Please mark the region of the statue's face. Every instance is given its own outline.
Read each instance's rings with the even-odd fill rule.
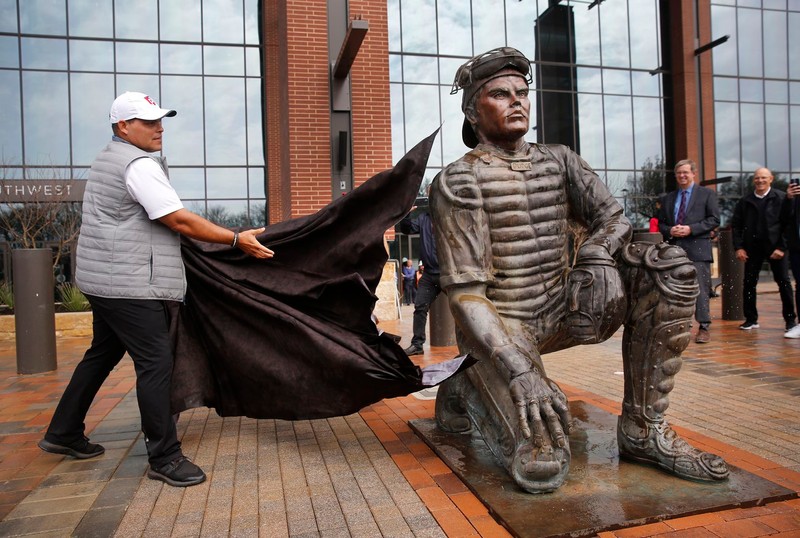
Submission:
[[[519,140],[526,134],[529,128],[529,122],[530,102],[528,97],[529,91],[526,80],[520,75],[509,74],[488,81],[479,91],[475,109],[476,115],[474,125],[479,141],[501,145],[507,142]]]

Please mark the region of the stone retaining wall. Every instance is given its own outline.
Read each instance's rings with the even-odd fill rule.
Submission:
[[[70,312],[68,313],[59,313],[55,314],[56,337],[90,337],[92,334],[92,312]],[[15,341],[15,316],[11,315],[0,316],[0,341]]]

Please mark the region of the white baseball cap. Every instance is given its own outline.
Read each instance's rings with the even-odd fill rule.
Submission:
[[[137,92],[125,92],[116,98],[111,107],[109,115],[111,124],[136,118],[144,120],[157,120],[165,117],[174,117],[177,113],[175,110],[165,109],[159,107],[155,100],[143,93]]]

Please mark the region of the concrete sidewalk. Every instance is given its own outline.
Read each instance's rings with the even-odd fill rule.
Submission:
[[[185,451],[210,477],[203,485],[182,489],[144,478],[147,464],[135,396],[135,380],[131,361],[124,360],[105,383],[86,420],[91,439],[106,446],[106,455],[84,462],[42,452],[36,446],[74,367],[88,344],[85,338],[59,340],[59,369],[53,373],[17,376],[14,344],[0,345],[0,536],[454,536],[508,536],[471,492],[407,426],[409,419],[433,417],[434,391],[383,401],[348,417],[296,422],[219,417],[205,408],[182,413],[178,426]],[[728,462],[800,492],[800,340],[785,340],[777,293],[759,294],[760,330],[738,331],[739,321],[719,321],[720,299],[712,299],[712,343],[703,345],[691,344],[684,354],[685,364],[677,379],[667,417],[691,443],[724,456]],[[800,499],[681,518],[602,534],[606,536],[800,536]],[[620,334],[603,344],[568,350],[544,357],[548,375],[558,381],[572,400],[581,400],[617,414],[622,396]],[[382,323],[383,329],[404,335],[404,345],[410,340],[412,307],[403,307],[403,321]],[[414,359],[423,365],[454,356],[455,348],[426,348],[426,354]]]

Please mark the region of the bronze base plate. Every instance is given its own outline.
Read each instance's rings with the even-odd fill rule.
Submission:
[[[797,493],[731,465],[729,479],[715,484],[682,480],[654,467],[620,460],[616,440],[616,416],[583,402],[570,402],[570,408],[575,425],[570,438],[572,455],[571,468],[566,482],[556,492],[545,494],[530,494],[520,489],[495,459],[483,440],[477,435],[447,433],[438,429],[433,419],[410,420],[409,425],[438,455],[487,507],[493,517],[513,535],[520,537],[592,536],[600,532],[641,525],[676,517],[740,507],[754,506],[797,497]]]

